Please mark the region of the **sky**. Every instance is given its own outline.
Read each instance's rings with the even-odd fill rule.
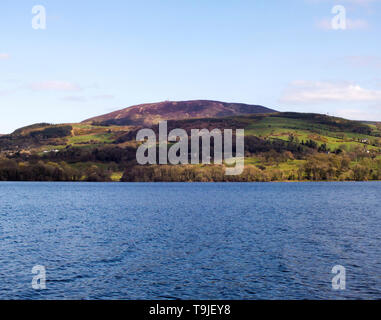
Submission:
[[[0,133],[9,133],[20,127],[40,122],[57,123],[72,123],[140,103],[202,99],[259,104],[281,111],[314,112],[360,120],[381,120],[381,0],[135,0],[44,0],[0,0]],[[346,12],[346,29],[334,30],[332,20],[338,14],[331,11],[337,5],[342,5]],[[35,29],[37,13],[31,10],[38,4],[46,9],[46,29]]]

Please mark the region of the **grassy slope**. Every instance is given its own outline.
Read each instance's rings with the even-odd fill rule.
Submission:
[[[380,125],[372,124],[365,124],[372,129],[371,135],[357,133],[351,132],[351,130],[343,129],[335,125],[335,121],[346,121],[341,119],[332,118],[332,123],[327,124],[321,122],[313,117],[307,117],[303,119],[296,115],[295,117],[285,114],[280,113],[276,114],[263,116],[242,116],[226,118],[240,123],[241,127],[245,127],[245,135],[257,136],[266,139],[275,139],[288,140],[291,134],[299,139],[299,141],[305,141],[311,139],[315,141],[320,145],[325,143],[332,151],[338,148],[344,148],[348,150],[358,147],[376,151],[381,153],[381,148],[370,145],[374,142],[379,142],[381,146],[381,138],[374,136],[377,135],[381,136]],[[70,145],[83,148],[91,148],[109,144],[113,142],[122,134],[131,130],[131,127],[123,126],[95,126],[87,124],[69,124],[73,128],[70,136],[58,139],[51,139],[29,149],[28,152],[41,154],[55,150],[60,150]],[[278,168],[286,172],[295,172],[305,160],[290,160],[277,164],[264,164],[259,157],[255,158],[246,158],[244,163]],[[46,124],[39,126],[37,125],[18,130],[18,134],[22,136],[27,136],[31,132],[45,129]],[[78,167],[85,168],[93,166],[102,166],[102,164],[90,163],[75,164]],[[123,172],[114,172],[111,179],[118,182]],[[359,139],[367,139],[371,144],[366,144],[359,141]],[[127,144],[118,145],[122,147]]]
[[[335,149],[344,144],[350,147],[361,146],[365,145],[357,140],[360,139],[365,139],[372,140],[377,139],[373,136],[345,131],[334,131],[332,127],[312,121],[299,119],[293,119],[282,117],[281,114],[278,116],[271,116],[254,122],[247,127],[245,133],[247,135],[253,135],[265,138],[288,140],[290,133],[297,137],[300,141],[304,140],[305,141],[311,139],[315,141],[320,145],[324,143],[331,149]],[[375,126],[371,126],[375,134],[376,133],[381,133]],[[372,146],[367,146],[371,149],[375,147]]]

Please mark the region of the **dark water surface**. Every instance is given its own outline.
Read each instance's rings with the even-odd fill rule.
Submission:
[[[336,299],[350,298],[381,299],[381,182],[364,183],[181,184],[63,183],[0,183],[0,299],[165,299],[170,298],[193,299]],[[336,265],[345,265],[347,273],[346,291],[338,292],[333,290],[331,268]],[[47,289],[40,291],[33,290],[31,268],[36,265],[44,265],[47,271]]]

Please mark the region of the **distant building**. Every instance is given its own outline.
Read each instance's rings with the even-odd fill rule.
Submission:
[[[56,153],[60,151],[57,149],[53,149],[55,150],[46,150],[42,152],[44,153],[48,153],[55,152]]]

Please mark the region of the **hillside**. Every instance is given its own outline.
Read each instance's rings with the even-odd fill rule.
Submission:
[[[317,114],[271,112],[273,113],[250,114],[216,117],[197,117],[189,119],[169,120],[167,129],[182,128],[188,132],[192,129],[209,129],[220,128],[245,129],[245,171],[241,176],[227,177],[223,174],[224,166],[212,165],[156,166],[141,166],[136,163],[136,150],[139,144],[135,141],[136,133],[143,125],[120,125],[101,122],[87,121],[83,123],[55,124],[41,123],[22,128],[9,135],[0,136],[0,180],[53,181],[306,181],[381,180],[381,124],[348,120]],[[247,111],[245,104],[240,110],[235,104],[235,112]],[[150,126],[157,131],[157,125],[150,121]],[[152,119],[158,114],[154,112],[148,116]]]
[[[173,120],[197,118],[210,118],[249,114],[268,113],[272,113],[277,111],[262,106],[237,103],[229,103],[205,100],[197,100],[193,101],[183,101],[175,102],[169,101],[147,104],[133,106],[107,114],[85,120],[83,123],[106,125],[149,125],[156,124],[162,120]]]

